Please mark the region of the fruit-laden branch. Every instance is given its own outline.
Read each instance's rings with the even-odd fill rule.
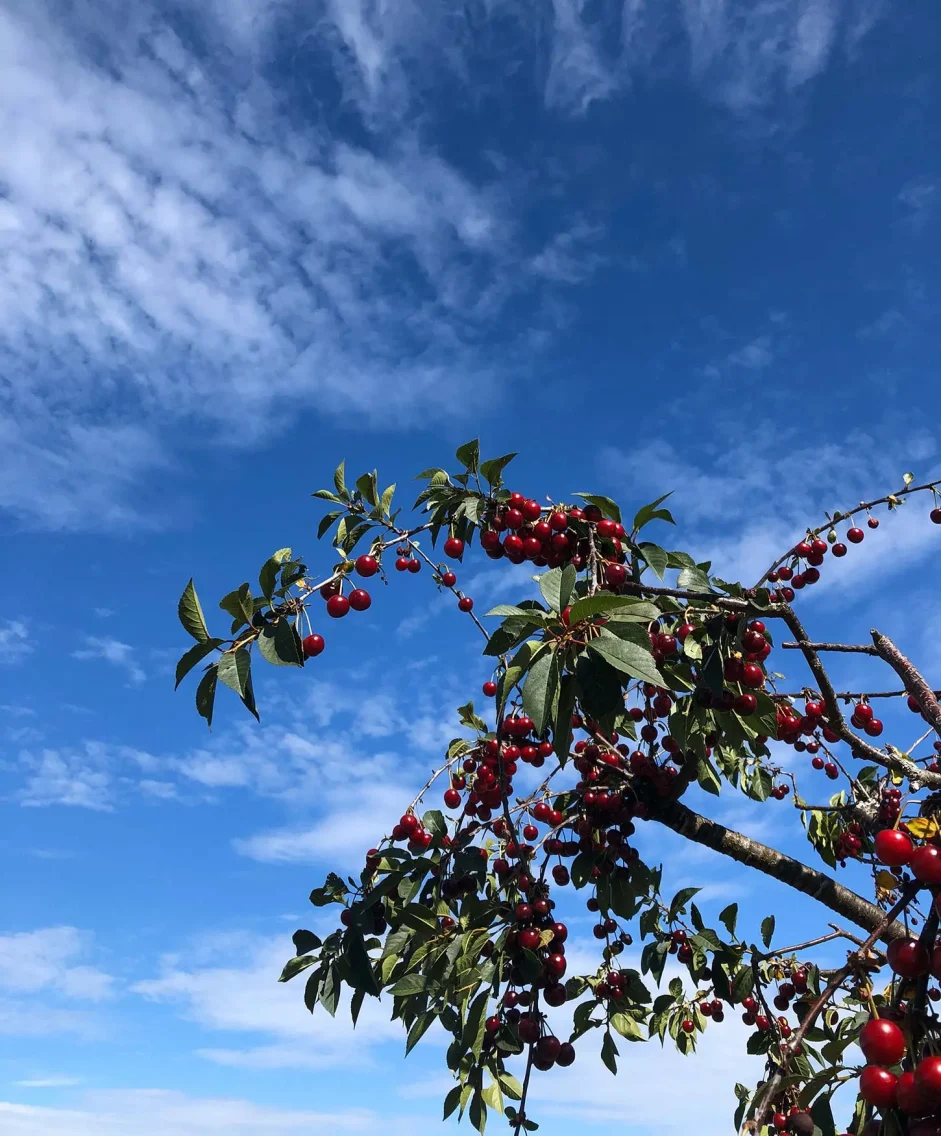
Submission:
[[[898,926],[894,921],[896,916],[903,911],[920,887],[916,881],[908,886],[892,909],[887,913],[880,912],[881,918],[866,940],[860,944],[858,950],[849,954],[846,965],[836,972],[803,1018],[798,1029],[789,1042],[788,1053],[796,1053],[804,1037],[816,1021],[820,1013],[846,980],[866,959],[870,949],[878,939],[887,937],[887,933],[893,925]],[[755,1118],[756,1126],[760,1127],[764,1121],[786,1072],[787,1064],[785,1059],[763,1092],[760,1106],[756,1101]]]
[[[901,653],[892,640],[875,629],[871,629],[871,634],[875,650],[896,672],[902,680],[908,692],[917,702],[926,718],[941,736],[941,705],[921,674],[910,660]]]
[[[893,922],[883,927],[886,912],[820,871],[814,869],[791,857],[696,813],[679,802],[669,802],[650,814],[652,818],[680,835],[761,872],[807,895],[857,925],[869,931],[882,927],[879,937],[888,941],[905,935],[905,929],[899,922]]]
[[[789,605],[781,605],[776,612],[791,630],[817,683],[825,704],[830,728],[849,744],[855,756],[864,758],[893,771],[909,779],[913,790],[923,786],[936,790],[941,789],[941,774],[927,771],[895,751],[890,753],[878,749],[865,742],[852,731],[843,716],[836,693],[829,676],[799,618]],[[933,696],[925,683],[925,688],[933,701]],[[904,660],[913,671],[912,664]]]

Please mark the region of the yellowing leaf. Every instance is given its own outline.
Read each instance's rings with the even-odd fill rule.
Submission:
[[[910,834],[918,839],[924,840],[932,838],[941,830],[937,821],[933,818],[918,818],[907,822],[907,827]]]
[[[887,891],[893,891],[898,887],[898,882],[893,874],[885,870],[880,870],[877,875],[875,882],[878,887]]]

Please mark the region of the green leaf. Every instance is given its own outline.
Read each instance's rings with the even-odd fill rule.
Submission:
[[[494,1081],[482,1091],[482,1098],[485,1104],[496,1111],[502,1113],[503,1109],[503,1104],[502,1093],[498,1081]]]
[[[475,439],[460,446],[457,450],[455,455],[457,459],[470,473],[475,474],[478,472],[479,457],[479,439]]]
[[[485,613],[485,617],[501,617],[514,619],[527,620],[535,626],[539,626],[546,622],[547,614],[540,607],[525,608],[504,604],[500,604]]]
[[[389,515],[394,494],[397,485],[393,483],[383,491],[380,501],[380,510],[384,517]]]
[[[479,1089],[476,1089],[470,1103],[468,1113],[470,1121],[474,1128],[482,1135],[485,1131],[487,1115],[487,1109],[484,1103]]]
[[[525,711],[533,721],[535,734],[541,735],[544,731],[551,714],[552,704],[558,692],[559,674],[558,656],[554,650],[547,649],[537,656],[527,672],[523,687],[523,706]]]
[[[445,834],[447,829],[444,817],[441,811],[437,810],[427,810],[422,817],[422,824],[425,830],[436,836],[440,836]]]
[[[677,581],[677,587],[697,592],[709,592],[713,590],[707,574],[697,567],[685,567],[679,574]]]
[[[676,524],[669,510],[657,508],[672,494],[672,490],[649,504],[642,507],[636,514],[633,521],[633,532],[637,532],[652,520],[659,519]]]
[[[597,637],[589,641],[588,649],[601,657],[617,670],[632,677],[661,687],[667,684],[654,663],[650,652],[645,650],[634,643],[624,641],[603,628]]]
[[[502,473],[505,468],[517,455],[516,453],[510,453],[497,458],[487,460],[481,463],[480,468],[480,473],[492,487],[499,488],[502,484]]]
[[[659,610],[644,601],[612,595],[599,594],[578,599],[571,606],[569,621],[570,626],[595,615],[610,613],[616,611],[620,614],[622,610],[629,619],[631,614],[631,609],[639,606],[641,610],[640,621],[647,622],[661,614]]]
[[[606,1032],[602,1043],[601,1056],[602,1061],[612,1074],[617,1074],[617,1067],[616,1058],[619,1054],[610,1032]]]
[[[656,574],[661,581],[668,566],[668,553],[660,547],[649,542],[641,542],[638,547],[640,553],[644,560]]]
[[[264,659],[271,664],[281,666],[301,666],[303,659],[302,646],[295,627],[282,615],[276,624],[264,627],[258,638],[258,647]]]
[[[289,981],[298,974],[312,965],[316,964],[319,960],[312,956],[306,955],[302,957],[295,957],[288,960],[283,969],[278,981],[284,983]]]
[[[577,695],[583,709],[591,717],[598,721],[610,718],[623,709],[623,689],[620,675],[600,654],[586,653],[579,658],[576,665]]]
[[[460,1102],[462,1087],[461,1085],[457,1085],[449,1091],[445,1099],[443,1109],[443,1120],[447,1120],[453,1113],[457,1109]]]
[[[701,788],[713,795],[720,796],[721,788],[721,779],[716,769],[708,758],[703,755],[698,757],[697,766],[697,781]]]
[[[704,662],[700,670],[700,674],[708,690],[715,694],[721,694],[724,685],[723,662],[718,645],[712,645],[706,654]]]
[[[354,924],[347,929],[344,938],[343,954],[350,966],[349,984],[357,991],[361,990],[375,997],[379,997],[380,991],[365,945],[363,934],[359,927]]]
[[[502,1070],[498,1075],[499,1082],[505,1094],[513,1100],[521,1100],[523,1092],[522,1083],[512,1074]]]
[[[775,919],[774,915],[770,915],[762,921],[760,928],[761,938],[766,949],[769,950],[775,927]]]
[[[224,642],[219,639],[208,639],[203,642],[197,644],[183,655],[177,663],[175,689],[177,689],[185,676],[204,658]]]
[[[217,663],[218,678],[226,685],[237,693],[240,697],[244,696],[250,672],[251,659],[248,650],[241,646],[236,651],[223,654]]]
[[[191,578],[185,588],[178,603],[178,615],[181,623],[186,631],[198,642],[202,643],[209,639],[209,634],[201,606]]]
[[[345,461],[341,461],[334,473],[334,482],[336,491],[342,498],[346,499],[345,472]]]
[[[670,906],[668,918],[669,922],[675,920],[685,906],[692,897],[699,893],[702,889],[698,887],[689,887],[680,890],[675,896]]]
[[[365,500],[374,507],[378,507],[379,503],[379,497],[377,473],[378,472],[374,471],[363,475],[356,480],[356,488]]]
[[[282,564],[291,558],[292,550],[288,548],[283,548],[274,553],[264,564],[259,574],[259,586],[262,593],[269,601],[272,596],[276,585],[278,573]]]
[[[212,722],[214,702],[218,676],[217,667],[213,664],[203,675],[196,692],[196,705],[199,715],[205,718],[210,729]]]
[[[230,614],[239,623],[251,623],[254,612],[254,605],[249,586],[247,582],[222,598],[219,603],[219,607]]]
[[[564,605],[562,598],[563,569],[559,568],[554,568],[538,577],[538,586],[549,608],[555,612],[560,612]],[[574,568],[571,572],[574,576]]]
[[[391,993],[397,996],[406,995],[410,995],[423,992],[426,988],[427,984],[427,978],[423,975],[413,973],[406,975],[399,979],[391,989]]]
[[[829,1095],[820,1095],[811,1107],[811,1115],[816,1128],[820,1130],[822,1136],[835,1136],[836,1130]]]
[[[322,944],[321,939],[315,934],[308,930],[300,929],[293,934],[292,940],[295,946],[297,956],[301,956],[319,948]]]
[[[472,1051],[475,1058],[479,1058],[484,1036],[485,1018],[490,996],[490,990],[489,985],[478,994],[472,1003],[468,1011],[462,1034],[462,1047]]]
[[[322,539],[326,533],[337,519],[346,516],[345,511],[334,511],[326,513],[321,519],[318,526],[317,535],[318,539]]]
[[[312,494],[313,497],[329,501],[333,503],[341,503],[341,498],[337,496],[334,492],[324,489],[319,489]],[[339,513],[335,515],[340,515]]]
[[[727,929],[730,935],[734,937],[737,923],[738,906],[737,903],[732,903],[720,912],[719,919]]]
[[[558,708],[553,729],[554,752],[562,764],[567,760],[572,741],[573,729],[571,720],[575,709],[576,699],[576,690],[575,677],[570,674],[566,674],[561,677],[559,688]]]
[[[613,1014],[610,1020],[610,1025],[623,1037],[632,1041],[641,1041],[646,1040],[643,1032],[638,1022],[628,1014],[623,1012],[618,1012]]]
[[[605,496],[595,494],[575,493],[574,496],[578,497],[598,507],[605,516],[615,521],[620,523],[622,519],[619,507],[613,500]]]

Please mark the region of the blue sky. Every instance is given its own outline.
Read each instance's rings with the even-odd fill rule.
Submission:
[[[478,433],[488,454],[520,450],[512,481],[540,497],[593,488],[639,505],[673,488],[680,527],[672,543],[713,559],[722,576],[754,576],[819,513],[899,486],[902,472],[939,476],[937,300],[941,195],[939,26],[933,4],[862,0],[542,0],[271,1],[59,4],[8,0],[0,7],[0,376],[0,553],[5,602],[0,622],[0,844],[6,868],[0,939],[0,1117],[11,1136],[286,1134],[303,1130],[395,1134],[438,1125],[445,1062],[433,1034],[403,1063],[401,1038],[373,1005],[359,1031],[302,1010],[299,990],[274,984],[296,926],[324,926],[304,898],[329,867],[356,865],[455,733],[453,709],[486,678],[469,623],[433,596],[428,577],[395,578],[366,614],[333,628],[319,665],[260,680],[261,728],[226,700],[211,738],[171,674],[186,639],[175,623],[175,600],[192,573],[207,607],[287,543],[317,562],[313,491],[341,459],[401,484]],[[536,1108],[546,1134],[600,1130],[613,1118],[628,1132],[726,1131],[743,1030],[728,1021],[690,1062],[638,1049],[615,1082],[584,1049],[574,1069],[540,1083]],[[859,641],[875,621],[929,668],[939,660],[937,614],[925,614],[939,532],[911,505],[801,600],[815,631]],[[675,885],[702,883],[708,913],[737,897],[754,928],[772,904],[800,931],[820,929],[819,914],[655,833],[644,851],[663,856]],[[759,811],[725,796],[712,811],[751,832],[800,847],[787,804]],[[479,605],[521,594],[527,575],[469,561],[460,575]],[[837,671],[847,685],[882,682],[866,660]]]

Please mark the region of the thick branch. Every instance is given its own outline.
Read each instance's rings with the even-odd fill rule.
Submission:
[[[809,896],[826,907],[870,932],[884,924],[885,912],[827,875],[744,835],[696,813],[680,802],[670,802],[651,814],[652,818],[684,837],[729,857],[746,866],[757,870]],[[887,941],[906,935],[904,927],[897,921],[884,928],[879,936]]]
[[[895,751],[888,753],[868,744],[852,731],[842,715],[837,694],[825,669],[797,615],[789,605],[779,605],[778,613],[792,632],[817,683],[825,704],[830,727],[853,748],[854,754],[891,770],[907,778],[915,790],[923,785],[933,789],[941,789],[941,774],[930,773]]]
[[[917,701],[925,717],[941,736],[941,705],[921,674],[908,658],[904,656],[890,639],[873,628],[871,634],[875,650],[896,672],[902,680],[907,690]]]

